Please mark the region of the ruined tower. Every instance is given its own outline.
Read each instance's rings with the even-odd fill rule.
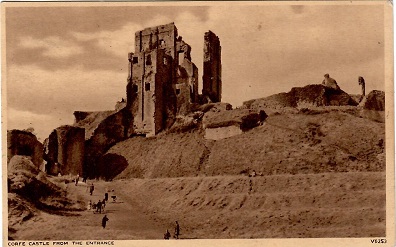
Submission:
[[[220,102],[221,100],[222,89],[221,66],[221,50],[220,41],[218,37],[211,31],[205,32],[204,41],[203,74],[203,88],[202,92],[203,96],[209,98],[213,102]]]
[[[197,68],[191,61],[190,51],[191,47],[182,40],[178,35],[177,29],[173,22],[169,24],[153,27],[142,30],[135,33],[135,52],[128,55],[129,65],[129,71],[127,89],[127,107],[131,112],[133,116],[133,126],[135,134],[140,134],[148,136],[157,134],[158,132],[172,124],[177,114],[181,114],[188,112],[190,104],[196,102],[198,97],[198,73]]]

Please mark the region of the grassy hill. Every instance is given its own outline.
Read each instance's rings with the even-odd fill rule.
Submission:
[[[216,141],[204,139],[204,131],[199,129],[194,130],[184,133],[163,134],[150,138],[135,137],[116,144],[107,152],[122,156],[127,160],[129,166],[115,178],[153,178],[162,177],[234,175],[242,174],[254,170],[265,175],[282,174],[308,174],[326,172],[371,171],[385,171],[385,156],[384,152],[385,124],[357,116],[341,108],[332,110],[312,111],[301,111],[297,113],[275,114],[268,117],[263,125],[238,135]]]
[[[140,203],[144,210],[144,214],[149,215],[157,222],[172,229],[172,222],[177,219],[181,225],[182,238],[249,238],[322,237],[369,237],[385,235],[385,172],[349,172],[347,173],[330,173],[293,175],[287,174],[266,176],[250,178],[246,176],[225,176],[182,178],[137,179],[133,180],[116,181],[112,186],[119,189],[119,193],[124,196],[126,200],[133,200]]]
[[[385,134],[384,111],[370,110],[352,103],[356,101],[346,94],[327,95],[322,86],[315,85],[248,102],[243,107],[233,110],[227,104],[207,104],[188,116],[179,117],[174,126],[156,136],[147,138],[136,136],[117,143],[108,150],[98,161],[96,169],[113,181],[93,180],[74,186],[68,186],[62,178],[50,178],[59,193],[59,201],[70,206],[68,211],[79,211],[70,215],[41,211],[31,201],[22,198],[26,193],[9,194],[9,222],[13,223],[9,230],[14,239],[161,239],[166,229],[172,231],[175,220],[180,222],[182,239],[258,238],[385,237],[386,223],[386,191]],[[249,130],[241,130],[226,138],[214,140],[206,139],[206,128],[216,129],[241,126],[244,118],[265,110],[265,120],[256,121]],[[100,229],[102,214],[96,214],[89,210],[81,211],[88,201],[102,200],[105,192],[116,195],[117,201],[106,204],[106,213],[110,219],[107,229]],[[88,133],[99,126],[95,115],[90,115],[80,123],[88,125]],[[19,179],[22,172],[17,169],[9,183],[15,186],[26,180]],[[95,193],[91,196],[87,191],[87,185],[95,182]],[[101,122],[102,131],[110,132],[114,130]],[[98,118],[106,117],[108,113],[99,113]],[[372,105],[381,106],[383,101],[376,102]],[[249,176],[254,170],[258,175],[253,177]],[[43,204],[49,202],[40,196]],[[327,102],[331,105],[323,106]]]

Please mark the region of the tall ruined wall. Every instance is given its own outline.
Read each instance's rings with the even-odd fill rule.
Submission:
[[[116,143],[126,139],[133,134],[133,129],[130,125],[134,121],[128,110],[125,108],[112,114],[103,120],[97,127],[94,131],[91,137],[85,141],[85,152],[84,169],[85,175],[92,178],[101,176],[98,170],[98,161],[103,154],[113,145]]]
[[[190,110],[191,104],[198,102],[198,70],[194,63],[191,60],[191,47],[186,43],[179,37],[178,41],[176,42],[178,54],[178,65],[176,75],[176,85],[175,85],[177,100],[177,110],[178,114],[187,114]]]
[[[383,111],[385,110],[385,91],[373,90],[366,96],[366,100],[364,103],[364,109],[370,110]]]
[[[144,29],[135,33],[135,52],[145,52],[150,51],[156,49],[164,49],[167,55],[171,55],[174,60],[176,54],[175,45],[176,39],[178,35],[177,29],[173,22],[169,24],[163,25]]]
[[[144,29],[135,33],[135,52],[128,54],[129,65],[126,91],[127,97],[126,108],[134,118],[133,127],[135,134],[148,135],[154,135],[173,124],[177,115],[185,115],[189,113],[194,105],[201,101],[198,91],[198,69],[191,59],[191,46],[186,43],[178,33],[174,23]],[[221,48],[219,39],[212,31],[205,33],[203,91],[203,98],[213,102],[221,102]]]
[[[91,112],[75,111],[74,114],[75,118],[75,122],[72,126],[83,128],[85,129],[85,135],[86,135],[85,139],[89,139],[92,136],[93,132],[102,121],[110,115],[116,112],[117,111],[97,111]]]
[[[221,51],[220,40],[213,32],[209,31],[205,33],[204,40],[203,75],[203,88],[202,93],[204,97],[208,97],[212,102],[220,102],[222,94],[221,61]]]
[[[172,102],[171,98],[172,94],[168,91],[171,86],[171,67],[172,60],[170,56],[165,54],[164,50],[154,49],[156,50],[151,51],[135,53],[131,59],[137,58],[132,64],[132,77],[129,90],[132,90],[128,97],[131,102],[127,104],[128,108],[132,111],[134,118],[133,126],[134,130],[137,134],[154,135],[164,128],[166,117],[167,104]],[[174,109],[170,109],[170,113],[174,113]],[[164,99],[169,98],[169,100]]]
[[[36,167],[40,168],[43,162],[43,145],[38,141],[36,136],[28,131],[16,130],[8,130],[7,133],[7,162],[9,162],[11,158],[15,155],[19,155],[30,156],[33,163]]]
[[[162,130],[169,127],[173,124],[175,118],[176,112],[176,100],[177,100],[173,86],[172,81],[172,57],[168,55],[162,50],[158,50],[157,61],[157,68],[155,76],[156,103],[155,119],[156,123],[161,123],[161,127],[157,126],[155,130],[155,134],[159,133]]]
[[[55,175],[59,173],[64,174],[78,174],[83,175],[84,154],[85,146],[85,129],[77,127],[65,125],[55,129],[50,135],[46,142],[45,151],[47,163],[47,168],[46,166],[47,173]]]
[[[161,130],[171,126],[175,120],[176,114],[187,114],[190,110],[190,104],[198,101],[198,69],[191,61],[191,47],[178,36],[177,29],[173,22],[171,24],[148,28],[135,33],[135,53],[128,53],[129,66],[127,84],[127,102],[126,107],[134,117],[133,127],[136,134],[153,135],[157,134]]]

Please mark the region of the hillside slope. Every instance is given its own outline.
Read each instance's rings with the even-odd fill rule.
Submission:
[[[172,222],[177,219],[181,226],[181,237],[186,239],[197,238],[282,238],[295,237],[364,237],[385,236],[385,172],[349,172],[347,173],[332,173],[287,175],[275,175],[250,178],[246,176],[230,176],[167,178],[121,181],[116,181],[111,185],[122,190],[117,192],[127,200],[137,201],[144,209],[144,214],[149,215],[157,222],[172,229]]]
[[[261,172],[265,175],[284,174],[360,171],[385,171],[385,156],[384,152],[385,124],[359,117],[339,109],[320,111],[300,111],[296,114],[274,114],[267,118],[264,124],[242,134],[216,141],[204,139],[204,134],[202,130],[194,130],[184,133],[163,134],[150,138],[135,137],[116,144],[107,152],[124,157],[128,164],[125,170],[120,173],[116,178],[146,178],[192,176],[203,175],[235,175],[252,171]]]

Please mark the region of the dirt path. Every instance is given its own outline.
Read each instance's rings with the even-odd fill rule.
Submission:
[[[16,238],[26,240],[49,239],[53,240],[94,239],[162,239],[166,227],[156,222],[144,213],[143,208],[133,199],[133,195],[130,195],[117,189],[120,184],[101,181],[93,181],[95,186],[94,194],[90,197],[87,187],[85,183],[81,183],[77,186],[70,184],[67,185],[67,190],[71,195],[83,200],[88,204],[89,200],[95,203],[104,198],[105,189],[114,189],[115,191],[109,193],[109,200],[105,207],[105,211],[100,214],[89,210],[73,213],[68,216],[50,214],[42,212],[38,214],[38,216],[22,225],[17,229]],[[109,219],[105,230],[101,226],[101,221],[105,213]],[[112,201],[111,195],[117,195],[116,203]]]
[[[385,236],[386,202],[385,172],[360,172],[338,173],[330,173],[289,175],[275,175],[251,178],[244,176],[222,176],[117,180],[112,182],[94,181],[95,189],[93,196],[89,195],[85,183],[78,186],[69,184],[67,189],[71,195],[85,202],[103,200],[106,189],[115,190],[108,196],[117,195],[117,200],[106,205],[105,213],[110,220],[105,230],[101,226],[101,221],[104,215],[90,211],[66,212],[70,215],[56,215],[42,212],[18,227],[15,240],[64,240],[89,239],[93,240],[106,239],[132,240],[137,239],[161,239],[167,228],[172,233],[175,219],[181,224],[181,239],[229,238],[340,237],[366,237]]]

